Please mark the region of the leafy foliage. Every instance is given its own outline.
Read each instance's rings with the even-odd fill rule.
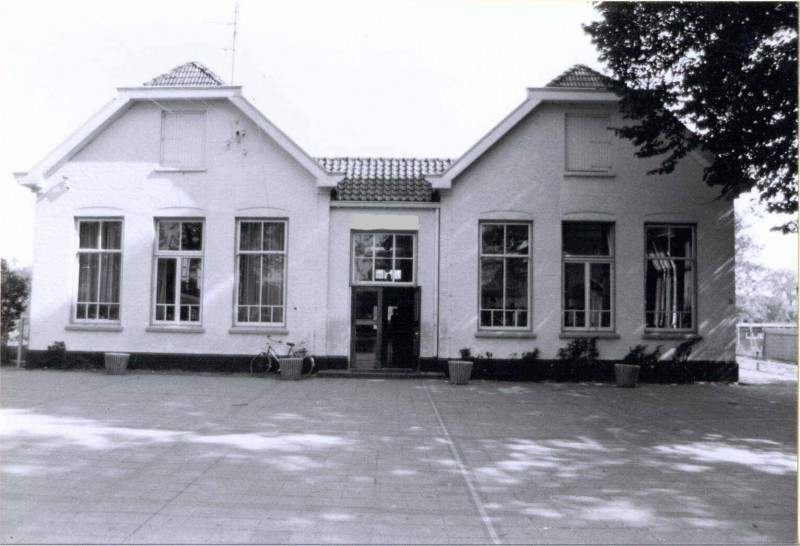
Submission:
[[[7,343],[10,332],[15,328],[20,317],[27,306],[29,291],[29,279],[19,272],[11,269],[6,260],[0,259],[0,283],[1,301],[0,314],[2,318],[0,322],[0,342]]]
[[[739,322],[796,322],[798,317],[798,279],[796,270],[778,269],[769,269],[757,260],[760,247],[745,230],[740,220],[736,219],[736,309]]]
[[[522,354],[522,359],[527,362],[533,362],[537,360],[539,356],[540,352],[538,348],[534,348],[532,351],[524,352]]]
[[[674,363],[683,363],[687,362],[691,354],[694,345],[701,341],[701,338],[694,338],[683,342],[677,346],[674,353],[673,352],[672,361]]]
[[[652,352],[647,353],[647,345],[640,345],[630,348],[629,353],[623,357],[623,363],[633,365],[638,365],[643,368],[652,369],[657,366],[661,356],[661,346],[657,346]]]
[[[45,354],[41,362],[41,367],[45,368],[66,369],[88,369],[99,368],[100,366],[79,355],[72,355],[68,354],[64,341],[55,341],[52,345],[48,346]]]
[[[599,353],[596,347],[596,338],[578,338],[573,340],[564,348],[560,348],[557,353],[557,358],[562,361],[568,362],[574,365],[593,365],[597,360]]]
[[[704,171],[704,180],[708,185],[721,187],[721,196],[731,198],[756,185],[769,212],[796,214],[798,161],[797,103],[798,85],[797,46],[798,3],[792,2],[601,2],[595,6],[603,18],[584,27],[614,76],[607,85],[621,97],[620,107],[626,119],[637,120],[634,124],[616,129],[618,135],[630,140],[639,147],[637,155],[641,157],[664,156],[660,165],[653,173],[669,173],[692,149],[713,153],[714,163]],[[785,232],[797,232],[797,221],[791,221],[780,227]]]

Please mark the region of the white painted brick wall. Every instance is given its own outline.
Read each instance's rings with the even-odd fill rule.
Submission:
[[[348,355],[350,338],[350,218],[358,209],[329,209],[329,193],[316,188],[314,178],[234,107],[223,101],[208,101],[205,173],[158,172],[161,107],[139,102],[51,177],[56,182],[67,176],[69,190],[55,189],[38,198],[33,276],[31,349],[42,350],[56,339],[65,341],[69,350],[250,354],[262,347],[262,336],[231,334],[235,294],[235,218],[244,216],[289,218],[289,238],[287,324],[289,340],[306,341],[315,354]],[[600,340],[601,358],[618,358],[635,344],[675,346],[677,342],[644,341],[644,222],[689,222],[697,224],[699,334],[704,337],[695,358],[731,361],[734,357],[733,209],[731,203],[716,200],[717,191],[702,183],[702,167],[692,159],[684,160],[673,175],[657,177],[645,175],[658,162],[635,159],[630,143],[614,140],[614,178],[564,178],[564,107],[540,106],[454,181],[453,190],[443,193],[441,205],[441,283],[439,357],[454,357],[463,346],[501,358],[539,348],[543,358],[552,358],[569,340],[559,339],[561,303],[561,221],[568,220],[612,220],[616,225],[615,298],[617,340]],[[532,324],[536,339],[477,339],[478,225],[479,219],[517,219],[533,221]],[[204,334],[148,333],[152,305],[154,217],[187,216],[205,218],[204,293]],[[123,216],[125,221],[122,284],[122,332],[67,331],[74,283],[75,238],[74,217]],[[435,211],[413,209],[383,212],[419,217],[417,273],[422,295],[421,356],[435,356]],[[232,137],[237,128],[248,134],[240,144]]]
[[[665,176],[646,175],[659,162],[635,158],[631,143],[614,138],[612,145],[614,178],[564,177],[564,112],[579,110],[573,107],[546,105],[535,110],[453,182],[453,187],[442,199],[442,242],[441,357],[456,357],[460,348],[469,346],[474,354],[489,351],[498,359],[540,348],[542,358],[555,358],[557,350],[570,340],[559,339],[561,302],[561,223],[565,220],[598,220],[615,222],[615,247],[616,331],[620,339],[598,341],[601,359],[621,358],[635,344],[663,345],[666,350],[680,342],[644,340],[644,223],[649,222],[684,222],[697,224],[698,301],[699,333],[705,340],[697,346],[693,358],[713,360],[733,360],[735,351],[733,203],[716,199],[719,191],[702,182],[702,166],[689,157],[672,174]],[[512,219],[533,221],[532,325],[537,339],[487,339],[474,336],[478,328],[478,222],[482,219]],[[618,116],[612,118],[612,126],[624,123]]]
[[[67,177],[69,190],[53,189],[37,202],[32,297],[32,324],[31,349],[41,350],[54,341],[63,340],[69,350],[251,354],[263,345],[263,336],[229,334],[233,322],[235,250],[235,218],[244,216],[289,218],[289,239],[287,325],[290,335],[277,337],[307,342],[312,352],[322,351],[327,287],[327,269],[329,192],[318,190],[313,177],[233,106],[223,101],[207,101],[206,172],[158,172],[161,109],[153,103],[138,103],[53,175],[54,182]],[[203,334],[152,333],[144,330],[150,325],[152,304],[154,217],[197,216],[205,219],[205,239],[203,297]],[[74,283],[75,240],[74,217],[124,216],[121,318],[123,332],[65,331],[70,321],[70,301]],[[233,139],[234,130],[244,128],[247,134],[240,144]],[[186,105],[164,102],[170,108]],[[192,110],[204,106],[191,103]]]

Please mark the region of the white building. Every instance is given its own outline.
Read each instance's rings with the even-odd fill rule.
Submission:
[[[312,158],[243,98],[240,87],[228,86],[202,65],[189,62],[137,88],[120,88],[116,98],[30,171],[15,176],[37,193],[29,359],[34,362],[53,341],[64,341],[68,349],[98,357],[108,351],[130,352],[133,366],[239,369],[264,346],[265,336],[305,343],[322,368],[376,369],[406,367],[432,370],[467,347],[472,354],[491,353],[497,365],[520,371],[522,363],[502,360],[539,348],[542,366],[575,337],[596,337],[601,361],[612,363],[638,344],[662,345],[665,351],[688,339],[701,338],[692,355],[693,364],[713,373],[735,370],[734,257],[733,207],[701,180],[708,158],[692,153],[669,175],[647,175],[659,160],[635,158],[633,144],[617,138],[607,127],[623,125],[615,96],[605,89],[598,74],[578,64],[542,88],[529,89],[527,99],[458,159]]]

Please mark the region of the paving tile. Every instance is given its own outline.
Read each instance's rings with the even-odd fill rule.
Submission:
[[[232,376],[136,374],[112,381],[102,374],[0,371],[0,468],[3,490],[0,517],[2,543],[38,542],[113,543],[438,543],[483,544],[491,540],[477,506],[482,506],[503,543],[769,543],[794,541],[796,526],[796,384],[727,386],[703,385],[671,386],[648,385],[623,393],[609,385],[475,382],[461,390],[437,381],[373,381],[318,379],[297,385]],[[24,438],[4,433],[4,426],[24,414],[27,423],[54,425],[67,418],[73,428],[26,426]],[[456,446],[467,473],[455,462],[448,441]],[[432,412],[429,395],[446,427],[444,432]],[[234,408],[232,400],[250,404]]]

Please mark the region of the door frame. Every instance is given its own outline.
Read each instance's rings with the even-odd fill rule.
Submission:
[[[384,322],[385,322],[384,289],[407,289],[413,291],[413,303],[415,315],[413,341],[413,351],[416,362],[410,369],[419,370],[420,347],[421,291],[419,286],[399,286],[351,285],[350,328],[350,345],[348,369],[352,369],[355,361],[356,331],[356,325],[376,325],[376,346],[375,353],[376,365],[375,369],[380,370],[383,366]],[[377,313],[374,320],[356,319],[354,313],[356,306],[356,295],[357,291],[377,293]]]
[[[380,351],[382,335],[382,327],[381,312],[383,305],[383,296],[382,287],[376,286],[352,286],[351,294],[350,323],[350,353],[348,365],[348,369],[352,369],[356,358],[356,325],[376,325],[376,345],[375,354],[376,364],[375,369],[380,369]],[[360,291],[363,292],[376,292],[377,310],[374,320],[358,319],[355,318],[356,300],[356,293]]]

